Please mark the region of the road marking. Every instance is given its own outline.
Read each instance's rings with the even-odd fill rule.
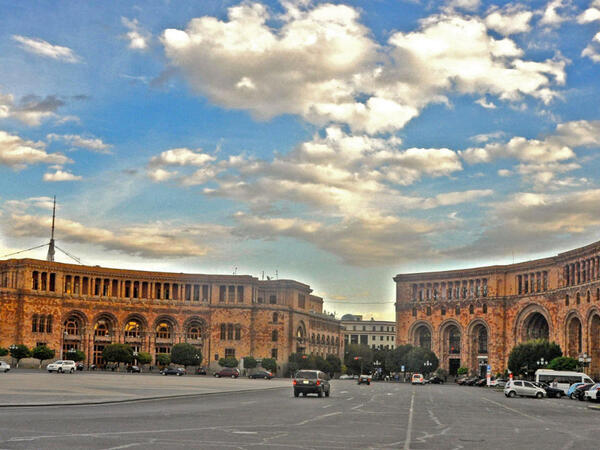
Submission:
[[[344,394],[349,392],[348,391],[340,391],[340,394]]]
[[[258,434],[258,432],[252,431],[232,431],[233,434]]]
[[[354,397],[351,397],[347,399],[348,401],[353,400]]]
[[[408,420],[407,431],[406,437],[404,445],[404,450],[409,450],[410,448],[411,437],[412,429],[413,416],[414,406],[415,391],[413,390],[409,412],[409,416]]]
[[[334,406],[330,404],[328,405],[322,406],[323,409],[330,408],[332,406]]]
[[[485,397],[481,397],[482,399],[513,412],[528,418],[533,419],[540,422],[544,422],[545,421],[539,418],[525,413],[516,409],[507,406],[495,401],[489,399]]]
[[[130,443],[132,444],[127,444],[115,447],[111,447],[105,450],[117,450],[134,447],[137,446],[144,444],[142,443]]]
[[[357,405],[351,408],[353,410],[355,410],[360,408],[364,406],[364,404],[361,404]]]
[[[297,425],[304,425],[311,422],[323,419],[323,418],[342,414],[342,412],[334,412],[332,413],[326,414],[308,419],[305,420],[301,422],[297,423]]]

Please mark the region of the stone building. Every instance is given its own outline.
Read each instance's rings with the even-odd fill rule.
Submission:
[[[368,345],[372,350],[381,349],[395,349],[396,327],[396,323],[391,321],[377,321],[372,318],[369,320],[364,320],[362,315],[345,314],[341,319],[343,328],[344,345],[353,344],[357,344]]]
[[[330,315],[323,314],[323,299],[312,294],[308,285],[292,280],[263,280],[247,275],[215,275],[171,273],[112,269],[95,266],[74,265],[30,259],[0,260],[0,347],[21,343],[31,347],[43,343],[56,350],[59,357],[72,348],[85,351],[87,364],[103,365],[102,351],[108,343],[128,343],[137,351],[149,352],[154,358],[157,353],[169,353],[174,343],[187,342],[202,348],[205,365],[215,366],[219,358],[229,356],[239,358],[250,355],[259,358],[274,357],[282,367],[292,352],[340,355],[341,336],[341,322]]]
[[[487,364],[491,365],[492,373],[506,370],[510,351],[517,343],[536,338],[546,338],[559,344],[567,356],[578,357],[583,351],[591,356],[591,366],[586,370],[594,375],[600,375],[600,241],[587,246],[559,254],[553,257],[514,264],[437,272],[402,274],[396,275],[396,317],[398,345],[406,343],[431,348],[439,357],[441,366],[454,373],[458,367],[464,366],[474,373],[483,373]]]

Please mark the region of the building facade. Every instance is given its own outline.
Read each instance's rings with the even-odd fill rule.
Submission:
[[[439,357],[441,366],[453,373],[461,366],[468,367],[471,373],[483,373],[488,363],[494,373],[504,371],[507,367],[509,353],[515,345],[531,339],[546,338],[559,344],[566,356],[576,357],[585,351],[591,358],[591,366],[587,369],[590,374],[600,375],[600,241],[590,245],[563,253],[553,257],[515,264],[438,272],[403,274],[396,275],[396,317],[398,345],[406,343],[431,348]]]
[[[369,320],[363,320],[363,316],[358,315],[347,314],[341,317],[342,322],[344,341],[344,345],[353,344],[357,344],[368,345],[372,350],[381,349],[394,349],[396,336],[396,323],[391,321],[377,321],[372,318]]]
[[[290,354],[296,352],[339,356],[342,342],[341,322],[331,315],[323,314],[323,299],[314,295],[308,285],[292,280],[263,280],[247,275],[211,275],[136,271],[67,264],[30,259],[13,259],[0,262],[0,346],[5,348],[13,344],[24,344],[31,347],[44,343],[62,356],[70,349],[84,350],[87,364],[103,365],[102,352],[109,343],[128,343],[137,351],[149,352],[155,361],[156,353],[170,353],[173,344],[187,342],[202,348],[203,364],[215,366],[219,358],[230,356],[236,357],[275,358],[281,367],[286,363]]]

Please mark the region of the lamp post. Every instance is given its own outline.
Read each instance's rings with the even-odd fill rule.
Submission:
[[[538,367],[545,367],[548,363],[542,356],[537,362]]]
[[[579,363],[580,365],[583,369],[585,372],[585,368],[590,365],[591,361],[592,358],[585,352],[581,354],[580,354],[578,358]]]
[[[61,359],[64,359],[64,348],[66,340],[68,336],[68,333],[65,329],[61,335],[62,336],[61,351]]]
[[[359,356],[355,356],[354,359],[355,360],[357,361],[360,360],[361,366],[360,375],[364,374],[363,373],[363,357]]]
[[[425,371],[428,375],[430,373],[430,369],[432,365],[432,363],[428,360],[424,363]]]
[[[13,344],[9,346],[9,348],[12,360],[11,359],[12,364],[15,364],[14,361],[15,358],[12,355],[12,353],[16,350],[17,346],[18,345]]]

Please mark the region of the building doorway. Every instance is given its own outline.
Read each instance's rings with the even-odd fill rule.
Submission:
[[[460,367],[460,359],[456,358],[450,358],[449,361],[449,375],[453,376],[457,376],[457,372]]]

